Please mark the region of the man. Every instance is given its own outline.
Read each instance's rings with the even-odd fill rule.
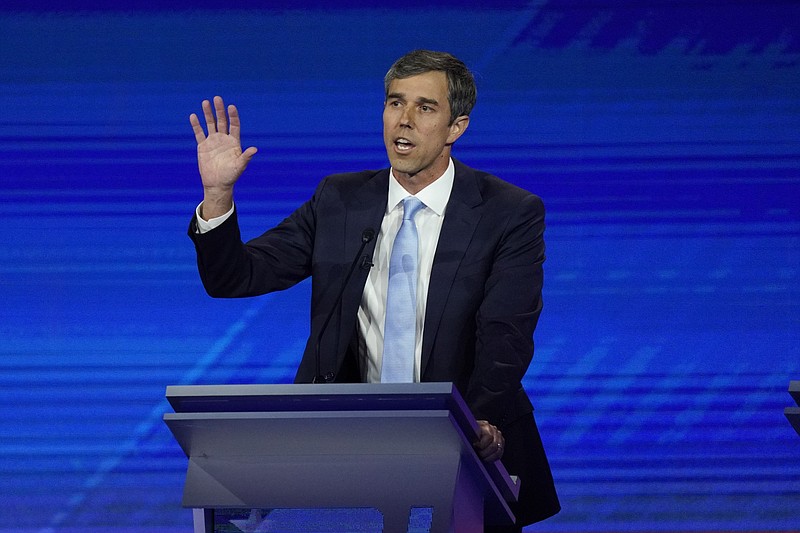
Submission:
[[[533,355],[533,334],[541,309],[544,209],[540,199],[526,191],[451,159],[452,146],[466,131],[476,94],[473,76],[462,62],[446,53],[417,50],[398,59],[386,75],[383,119],[384,141],[391,169],[328,176],[318,185],[315,195],[276,227],[245,244],[241,242],[233,200],[234,185],[257,150],[253,146],[242,151],[238,110],[218,97],[202,103],[207,135],[195,114],[190,117],[197,143],[204,197],[188,230],[196,248],[200,274],[208,294],[217,297],[252,296],[286,288],[312,276],[311,333],[295,381],[309,382],[320,376],[335,382],[448,381],[456,384],[479,423],[481,435],[475,449],[484,461],[502,460],[508,471],[521,479],[520,502],[514,509],[519,525],[508,532],[557,513],[560,509],[549,467],[533,417],[533,407],[520,383]],[[335,312],[336,300],[354,257],[365,240],[364,260],[343,290],[340,310]],[[366,228],[380,228],[373,241]]]

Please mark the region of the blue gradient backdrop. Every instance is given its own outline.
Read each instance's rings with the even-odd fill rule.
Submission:
[[[531,531],[800,531],[800,440],[783,415],[789,381],[800,376],[800,4],[790,1],[640,1],[376,2],[291,2],[275,6],[241,0],[221,9],[206,1],[170,3],[169,9],[146,2],[10,3],[0,13],[0,532],[190,532],[190,513],[179,506],[185,460],[161,420],[165,385],[203,383],[274,383],[291,381],[307,332],[308,285],[254,300],[214,301],[202,292],[185,226],[201,195],[188,116],[202,100],[219,93],[241,109],[244,143],[260,148],[237,193],[244,235],[255,236],[300,205],[325,173],[386,166],[381,136],[382,75],[397,56],[416,47],[451,50],[477,72],[480,98],[468,133],[455,147],[455,156],[542,195],[548,208],[545,308],[536,335],[536,357],[526,380],[565,510]]]

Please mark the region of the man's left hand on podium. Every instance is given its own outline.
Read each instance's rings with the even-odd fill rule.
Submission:
[[[478,441],[473,444],[479,456],[483,461],[490,462],[498,460],[502,457],[504,451],[505,441],[500,430],[495,426],[484,420],[477,421],[480,432]]]

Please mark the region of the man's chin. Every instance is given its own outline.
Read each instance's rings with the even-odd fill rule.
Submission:
[[[411,177],[412,176],[419,172],[419,169],[414,165],[407,161],[403,160],[399,160],[396,158],[390,158],[390,163],[394,172],[403,174],[403,175]]]
[[[402,168],[397,168],[393,166],[392,168],[394,176],[398,179],[408,181],[413,180],[418,173],[416,170],[408,171]]]

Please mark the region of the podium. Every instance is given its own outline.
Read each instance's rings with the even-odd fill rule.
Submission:
[[[518,498],[519,487],[500,462],[483,463],[471,446],[478,436],[478,425],[455,387],[450,383],[413,383],[409,384],[335,384],[168,386],[166,396],[175,412],[164,414],[164,420],[188,458],[182,505],[193,509],[194,533],[214,532],[215,514],[224,509],[375,509],[382,519],[384,533],[422,531],[409,527],[409,515],[420,508],[429,512],[431,533],[482,533],[484,524],[511,525],[515,519],[508,504]]]
[[[800,435],[800,380],[796,381],[790,381],[789,390],[790,395],[791,395],[798,407],[786,407],[784,411],[785,415],[799,435]]]

